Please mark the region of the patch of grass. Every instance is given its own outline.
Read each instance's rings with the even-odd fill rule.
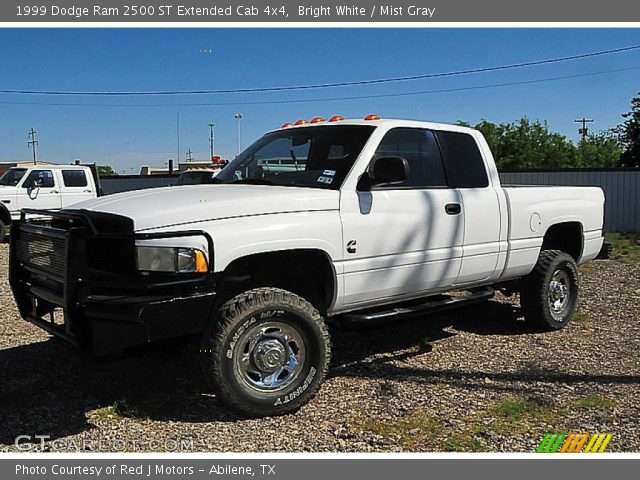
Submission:
[[[97,409],[93,413],[103,420],[110,418],[120,419],[125,418],[140,418],[141,416],[137,410],[128,404],[126,400],[122,399],[123,400],[118,400],[111,405]]]
[[[572,319],[574,322],[583,323],[589,322],[591,319],[587,314],[582,311],[576,311],[574,314]]]
[[[514,422],[519,420],[524,416],[533,412],[538,406],[538,404],[532,400],[521,397],[514,396],[510,396],[505,398],[495,405],[492,409],[493,414],[502,418],[507,421]]]
[[[410,414],[391,421],[382,419],[370,418],[363,421],[360,425],[362,430],[393,440],[394,443],[406,449],[414,449],[418,446],[422,446],[426,444],[431,445],[442,432],[442,427],[439,421],[431,414],[419,408]]]
[[[104,420],[110,417],[115,417],[116,415],[113,406],[106,406],[108,407],[103,407],[95,410],[94,409],[93,414],[99,418],[99,419]]]
[[[493,426],[496,431],[501,433],[527,431],[533,426],[543,422],[549,424],[556,422],[560,416],[552,407],[532,398],[527,398],[520,396],[510,395],[505,397],[496,404],[489,410],[489,414],[494,418]]]
[[[597,394],[591,394],[579,400],[576,405],[580,408],[595,410],[609,410],[613,409],[617,405],[614,401],[608,398],[601,396]]]
[[[612,244],[613,250],[610,259],[624,263],[636,263],[640,262],[640,245],[637,243],[640,239],[640,233],[605,233],[605,241]]]
[[[444,443],[442,449],[447,452],[486,452],[491,450],[480,441],[469,434],[465,433],[452,433]]]

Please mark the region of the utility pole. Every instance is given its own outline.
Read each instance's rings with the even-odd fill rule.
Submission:
[[[214,153],[214,130],[215,124],[211,123],[208,125],[210,129],[210,135],[209,139],[210,143],[210,153],[211,161],[213,161]]]
[[[583,126],[582,127],[578,129],[578,133],[582,136],[582,142],[584,142],[585,141],[588,134],[588,129],[586,125],[588,123],[592,123],[595,121],[592,119],[588,119],[584,117],[582,119],[574,120],[574,123],[579,123]]]
[[[237,154],[238,156],[241,152],[241,119],[243,118],[243,114],[241,113],[237,113],[233,116],[237,121]]]
[[[176,125],[177,137],[177,154],[176,158],[179,163],[180,153],[180,114],[181,113],[177,112],[177,121]]]
[[[191,162],[193,161],[192,152],[190,148],[187,152],[186,156],[186,160],[187,162]]]
[[[33,161],[34,165],[38,165],[37,164],[36,145],[39,143],[36,139],[36,132],[33,126],[29,132],[28,137],[29,138],[28,145],[32,147],[33,157]]]

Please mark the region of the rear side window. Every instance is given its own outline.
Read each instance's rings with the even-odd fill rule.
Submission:
[[[428,130],[412,128],[396,128],[391,130],[385,135],[377,149],[374,158],[396,156],[405,158],[409,165],[409,175],[406,181],[391,185],[387,188],[416,188],[447,187],[447,182],[442,159],[434,133]]]
[[[23,184],[22,188],[32,188],[36,187],[36,182],[38,182],[39,186],[43,188],[51,188],[55,187],[55,183],[52,171],[50,170],[32,170],[28,177]]]
[[[470,135],[465,133],[445,131],[438,131],[437,135],[444,159],[447,177],[452,188],[480,188],[487,187],[489,184],[484,162],[480,151],[474,138]]]
[[[67,187],[86,187],[88,184],[85,172],[81,170],[63,170],[62,173],[64,185]]]

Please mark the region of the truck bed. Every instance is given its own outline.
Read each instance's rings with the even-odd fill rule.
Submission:
[[[603,241],[604,191],[597,187],[552,186],[507,186],[503,187],[508,207],[508,230],[507,237],[509,252],[503,277],[512,277],[528,274],[535,264],[546,231],[552,226],[559,223],[576,222],[576,228],[581,228],[584,241],[584,246],[578,261],[581,263],[595,258],[600,250]]]

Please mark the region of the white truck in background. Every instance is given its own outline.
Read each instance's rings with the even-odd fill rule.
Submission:
[[[4,240],[7,229],[13,220],[19,219],[21,210],[26,208],[54,210],[64,208],[79,202],[94,198],[99,195],[99,181],[94,167],[75,165],[35,165],[27,167],[14,167],[7,170],[0,178],[0,243]]]
[[[89,200],[58,212],[27,211],[14,225],[10,256],[10,281],[22,318],[99,355],[159,339],[195,334],[202,336],[200,351],[206,382],[222,402],[250,416],[275,415],[291,412],[310,400],[322,383],[329,365],[331,345],[326,322],[358,322],[365,324],[486,300],[498,289],[507,293],[519,292],[525,320],[536,329],[556,330],[566,326],[573,314],[580,290],[577,265],[597,257],[603,242],[604,195],[600,187],[502,187],[489,146],[479,131],[459,126],[367,116],[364,120],[320,119],[290,123],[261,137],[220,172],[214,183],[130,192]],[[28,214],[49,215],[49,228],[29,223]],[[467,295],[444,296],[449,291],[468,291]]]

